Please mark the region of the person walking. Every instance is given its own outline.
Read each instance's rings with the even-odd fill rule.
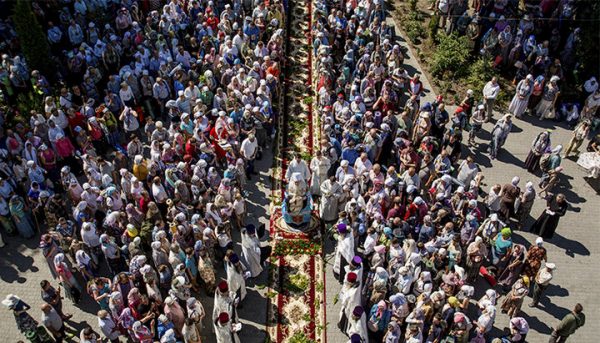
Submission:
[[[564,154],[565,158],[569,156],[572,151],[575,155],[579,155],[579,148],[588,134],[590,129],[590,121],[584,120],[577,125],[574,130],[573,135],[568,144]]]
[[[550,131],[543,131],[538,134],[532,143],[530,151],[527,157],[525,162],[525,166],[528,172],[533,173],[538,169],[540,160],[542,156],[550,146]]]
[[[552,331],[549,343],[561,343],[566,342],[568,337],[585,324],[585,315],[583,312],[583,307],[581,304],[577,303],[572,311],[564,317]]]
[[[544,291],[548,286],[553,277],[553,273],[557,266],[553,263],[546,263],[544,267],[539,270],[534,280],[534,285],[533,289],[532,302],[527,306],[531,307],[535,307],[537,306]]]
[[[512,122],[511,117],[513,116],[509,113],[504,115],[502,119],[498,120],[491,133],[492,137],[489,147],[490,158],[493,160],[496,159],[497,154],[499,150],[504,144],[512,128]]]

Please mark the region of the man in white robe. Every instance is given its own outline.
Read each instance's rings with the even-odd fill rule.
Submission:
[[[341,305],[339,315],[338,326],[343,332],[347,332],[350,322],[350,318],[355,307],[361,305],[361,289],[360,284],[358,281],[357,274],[350,272],[346,277],[343,285],[338,297]]]
[[[342,187],[335,178],[336,177],[332,176],[330,178],[322,183],[320,188],[322,196],[320,204],[319,213],[322,220],[329,222],[336,221],[338,217],[338,205],[339,199],[342,194]]]
[[[359,334],[361,338],[364,342],[368,342],[368,334],[366,320],[366,316],[363,307],[359,305],[354,307],[351,315],[348,319],[348,323],[346,333],[349,337],[355,334]]]
[[[214,326],[216,338],[217,343],[239,343],[240,341],[235,327],[233,327],[238,325],[231,323],[229,314],[226,312],[222,312],[214,322]]]
[[[238,295],[239,290],[239,298],[240,302],[244,300],[247,294],[245,280],[249,275],[251,273],[246,271],[246,267],[241,263],[237,254],[233,253],[227,258],[226,266],[227,282],[231,291]]]
[[[287,167],[285,178],[286,181],[290,181],[291,178],[294,173],[300,173],[304,181],[307,182],[310,180],[310,171],[305,161],[301,159],[301,156],[296,152],[293,159]]]
[[[219,315],[224,312],[228,313],[230,318],[236,318],[236,313],[235,308],[237,305],[238,299],[237,301],[235,292],[230,292],[228,284],[226,281],[221,281],[218,286],[215,292],[212,318],[213,322],[217,321]]]
[[[256,228],[252,225],[250,225],[245,228],[241,230],[242,254],[248,266],[250,271],[251,277],[257,277],[263,270],[261,263],[261,255],[260,242],[256,235]]]
[[[345,274],[345,266],[348,265],[355,255],[354,246],[354,238],[351,231],[350,233],[345,223],[340,223],[337,225],[338,235],[338,241],[335,252],[333,269],[334,273],[339,275],[339,279],[340,283],[343,282]]]

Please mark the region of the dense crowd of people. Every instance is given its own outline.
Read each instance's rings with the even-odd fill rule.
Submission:
[[[20,94],[30,91],[43,100],[43,110],[33,111],[27,121],[10,125],[6,116],[1,147],[0,215],[4,238],[16,234],[29,240],[41,231],[40,247],[54,280],[42,281],[43,313],[39,319],[28,313],[29,306],[16,295],[8,295],[3,303],[13,311],[19,328],[27,337],[46,337],[36,328],[43,324],[58,343],[73,335],[64,325],[72,317],[62,311],[62,299],[67,298],[77,305],[87,294],[99,304],[98,321],[78,334],[82,343],[102,340],[146,342],[200,342],[203,337],[216,337],[217,342],[237,342],[240,328],[236,307],[245,300],[245,281],[261,274],[269,248],[261,246],[258,235],[265,232],[246,220],[246,183],[258,174],[253,165],[274,134],[275,107],[281,90],[280,77],[285,37],[285,8],[280,1],[250,3],[201,1],[74,1],[64,2],[64,7],[48,2],[32,2],[33,9],[46,30],[54,59],[66,62],[57,64],[57,74],[51,76],[29,69],[21,55],[4,55],[2,92],[8,105],[14,105]],[[212,314],[197,298],[200,292],[215,296]],[[102,11],[117,15],[102,22]],[[226,281],[216,275],[225,268]],[[241,256],[233,250],[241,242]],[[202,327],[205,316],[212,325]]]
[[[572,2],[542,1],[539,8],[532,5],[520,20],[506,20],[505,15],[516,15],[516,7],[509,11],[508,1],[475,1],[475,15],[470,18],[468,1],[436,1],[435,6],[442,17],[441,25],[447,32],[469,30],[475,51],[492,60],[497,70],[519,71],[515,79],[516,93],[509,106],[498,119],[496,101],[502,89],[495,77],[480,90],[467,90],[451,115],[442,97],[438,96],[433,103],[422,101],[424,90],[419,74],[409,75],[403,67],[403,52],[387,22],[382,2],[359,1],[340,8],[336,2],[319,0],[313,30],[318,77],[317,89],[322,135],[321,148],[310,163],[313,182],[316,178],[320,187],[310,188],[320,199],[320,214],[337,240],[333,270],[341,285],[338,327],[353,342],[525,342],[530,327],[520,308],[529,294],[532,299],[528,306],[537,306],[557,267],[546,253],[544,239],[551,239],[568,207],[565,195],[557,192],[561,172],[562,145],[551,145],[551,132],[544,130],[535,139],[525,165],[528,171],[542,176],[537,185],[530,181],[525,184],[516,176],[509,182],[482,189],[484,176],[475,160],[481,148],[477,141],[483,126],[490,121],[489,157],[492,161],[500,154],[515,121],[527,113],[543,120],[565,120],[575,131],[566,153],[578,153],[583,140],[596,130],[598,119],[596,98],[600,96],[595,78],[591,77],[583,87],[583,105],[567,104],[560,96],[561,79],[573,69],[578,30],[568,19],[549,29],[545,18],[558,15],[565,20],[565,12],[574,9]],[[553,330],[550,342],[563,341],[585,322],[580,304]],[[540,237],[528,248],[512,241],[512,231],[526,228]],[[546,209],[530,227],[525,225],[537,198],[547,203]],[[509,328],[505,332],[493,330],[498,310],[509,315],[510,322],[497,324]],[[598,159],[598,137],[590,140],[587,156]]]
[[[0,142],[0,219],[5,243],[14,234],[30,240],[40,231],[40,247],[54,279],[41,282],[42,316],[36,319],[20,296],[9,294],[3,302],[14,314],[19,330],[29,337],[47,338],[43,325],[58,343],[73,335],[64,328],[71,315],[62,311],[63,296],[78,304],[87,293],[99,306],[97,322],[79,332],[80,341],[195,342],[213,334],[219,343],[243,341],[236,307],[246,298],[245,281],[261,274],[270,249],[260,242],[262,230],[246,220],[246,185],[256,173],[254,163],[275,134],[285,40],[286,5],[278,0],[248,4],[241,1],[72,1],[31,3],[46,31],[57,73],[48,76],[30,68],[18,52],[1,56],[0,85],[7,106],[2,110],[2,138]],[[527,10],[519,18],[511,0],[475,1],[473,17],[466,0],[434,2],[444,29],[471,36],[476,51],[493,60],[496,67],[515,72],[516,93],[504,115],[494,119],[500,86],[495,77],[480,90],[468,90],[451,115],[441,95],[432,104],[421,100],[425,92],[419,74],[410,75],[381,0],[336,2],[317,0],[313,17],[313,51],[317,74],[316,109],[321,120],[321,149],[307,162],[298,154],[288,167],[287,181],[314,196],[323,225],[337,241],[333,269],[342,286],[338,327],[352,342],[524,342],[530,327],[520,310],[528,294],[532,295],[530,306],[537,306],[557,267],[546,253],[544,239],[551,239],[569,205],[564,195],[556,191],[562,171],[561,159],[577,150],[597,130],[600,90],[593,76],[584,84],[581,104],[562,102],[560,86],[574,66],[579,30],[571,20],[577,7],[570,1],[525,1]],[[528,114],[544,120],[565,120],[574,133],[565,152],[551,141],[551,132],[543,131],[534,140],[525,164],[528,172],[542,174],[538,185],[517,178],[484,190],[476,156],[464,146],[475,147],[482,127],[492,121],[489,155],[492,160],[501,154],[514,120]],[[552,331],[551,342],[563,342],[586,322],[579,303]],[[9,114],[20,95],[30,92],[44,101],[42,110],[31,112],[26,122],[11,123]],[[600,138],[595,136],[579,160],[597,178]],[[512,231],[526,228],[540,237],[529,248],[511,241]],[[531,227],[523,227],[537,198],[548,204]],[[497,310],[509,314],[508,333],[493,331]],[[215,296],[211,314],[196,297],[201,292]],[[6,42],[16,38],[7,21],[0,31]],[[215,277],[224,268],[227,281]],[[204,328],[203,319],[208,316],[212,325]],[[240,256],[233,250],[241,242]]]

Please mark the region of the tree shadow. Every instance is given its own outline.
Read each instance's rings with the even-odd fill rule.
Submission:
[[[590,255],[590,251],[580,242],[567,238],[558,233],[555,233],[552,239],[549,240],[549,242],[560,248],[565,249],[565,254],[571,257],[575,257],[575,255],[588,256]]]
[[[11,237],[4,235],[4,239],[7,244],[4,248],[0,249],[0,270],[3,270],[0,274],[0,279],[5,282],[10,283],[15,283],[24,284],[28,279],[21,275],[30,272],[38,272],[39,268],[34,265],[34,259],[31,255],[30,251],[38,247],[39,235],[34,236],[34,238],[26,239],[17,236]]]
[[[516,119],[521,121],[526,122],[535,127],[541,128],[549,130],[554,130],[558,127],[567,127],[561,122],[559,122],[551,120],[546,119],[544,120],[539,120],[539,117],[535,116],[524,115],[521,119]]]

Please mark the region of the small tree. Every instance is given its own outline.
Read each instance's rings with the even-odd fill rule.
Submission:
[[[14,4],[12,18],[21,49],[31,70],[37,69],[44,75],[52,79],[54,76],[53,67],[51,63],[49,46],[45,34],[34,13],[28,0],[17,0]]]
[[[437,36],[439,37],[439,42],[432,56],[431,71],[434,76],[442,78],[446,76],[452,79],[463,76],[467,73],[468,68],[469,52],[470,51],[468,38],[454,34],[448,35],[442,34]]]

